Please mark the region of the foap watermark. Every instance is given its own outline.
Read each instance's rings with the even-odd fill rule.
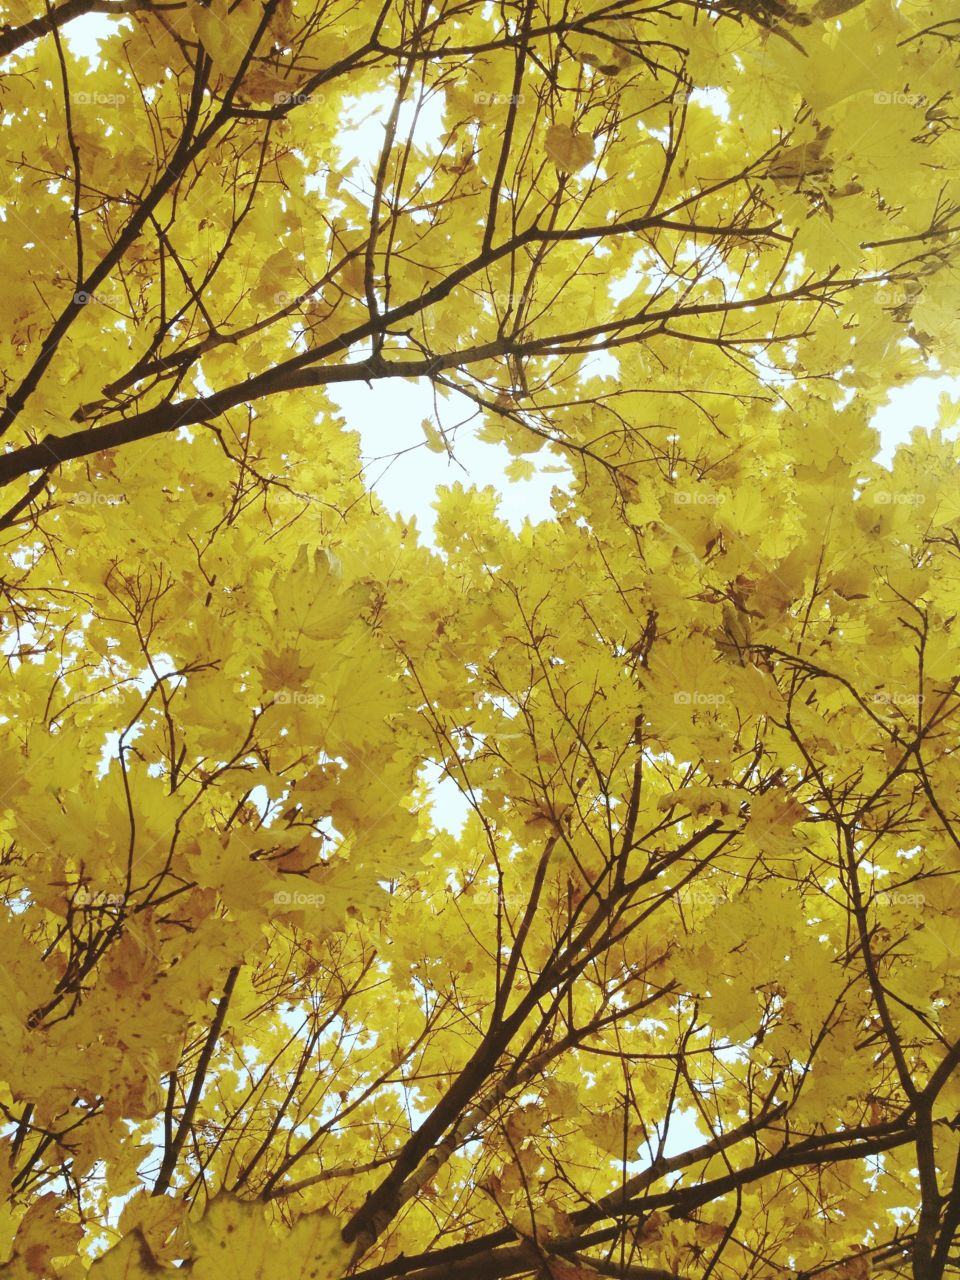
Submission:
[[[875,900],[879,906],[904,905],[918,907],[923,907],[926,901],[925,894],[918,892],[905,892],[896,890],[882,891],[875,895]]]
[[[923,104],[926,100],[925,95],[900,91],[879,91],[874,94],[874,103],[881,105],[904,105],[915,106]]]
[[[321,693],[312,693],[302,690],[280,690],[273,701],[280,705],[315,706],[323,706],[326,702],[326,696]]]
[[[728,900],[720,892],[698,886],[683,886],[679,891],[677,896],[683,904],[693,904],[715,906]]]
[[[78,306],[84,306],[95,304],[111,307],[115,307],[124,300],[121,296],[81,290],[74,293],[73,298],[74,304]]]
[[[502,893],[494,888],[467,890],[464,895],[468,902],[477,906],[498,908],[501,904],[506,911],[513,912],[522,911],[527,905],[529,901],[529,895],[521,893]]]
[[[73,900],[74,907],[88,907],[121,906],[125,900],[125,895],[121,893],[101,891],[94,891],[82,886],[76,890]]]
[[[917,707],[923,704],[925,695],[896,692],[876,691],[871,696],[871,700],[874,704],[883,705]]]
[[[894,308],[901,308],[917,301],[921,294],[921,289],[917,286],[909,288],[892,286],[886,286],[875,291],[874,298],[878,306]]]
[[[301,105],[309,102],[322,103],[325,99],[325,95],[317,92],[309,93],[299,92],[277,91],[273,96],[273,105]]]
[[[278,292],[273,294],[273,305],[276,307],[296,307],[301,306],[306,302],[310,301],[310,291],[303,293],[292,293],[285,289],[278,289]]]
[[[309,907],[318,907],[324,905],[326,898],[323,893],[309,892],[298,890],[289,891],[281,890],[274,893],[273,898],[274,904],[280,906]]]
[[[710,693],[698,690],[680,690],[675,692],[673,700],[676,705],[709,706],[718,706],[725,703],[727,697],[720,693]]]
[[[502,310],[514,310],[525,301],[524,293],[516,293],[505,290],[485,290],[480,296],[482,301]]]
[[[674,493],[673,498],[675,505],[710,505],[714,506],[721,505],[726,502],[727,498],[726,494],[708,491],[694,490],[690,491],[682,490]]]
[[[127,100],[126,94],[118,93],[104,93],[97,91],[79,91],[71,93],[71,102],[76,105],[86,105],[118,107],[124,105]]]
[[[475,105],[489,105],[522,104],[525,99],[523,94],[511,94],[489,93],[481,91],[474,94],[474,101]]]
[[[116,495],[87,490],[82,490],[68,496],[67,501],[72,505],[84,506],[91,505],[116,506],[128,503],[126,495]]]
[[[877,505],[893,505],[916,506],[923,505],[926,500],[925,495],[917,492],[911,492],[880,490],[875,493],[874,500]]]

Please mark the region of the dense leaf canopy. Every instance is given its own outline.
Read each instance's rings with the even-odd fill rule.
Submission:
[[[939,0],[47,0],[7,0],[0,29],[2,345],[0,781],[0,1261],[3,1280],[193,1276],[195,1280],[412,1280],[913,1277],[959,1274],[960,1194],[960,472],[951,400],[882,466],[872,419],[893,388],[929,372],[960,373],[960,11]],[[453,457],[467,433],[510,450],[512,480],[558,468],[551,518],[517,527],[452,464],[431,540],[376,499],[336,388],[400,379],[429,390],[421,449]],[[85,25],[103,35],[93,59],[72,38]]]

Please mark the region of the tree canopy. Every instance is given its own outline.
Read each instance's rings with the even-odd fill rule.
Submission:
[[[0,35],[2,286],[0,953],[0,1275],[5,1280],[128,1280],[189,1274],[195,1280],[598,1280],[797,1280],[960,1275],[960,476],[952,399],[883,465],[873,417],[893,389],[927,373],[960,373],[960,10],[929,0],[45,0],[7,0]],[[409,379],[432,392],[421,448],[453,457],[467,432],[510,450],[512,480],[560,468],[549,519],[512,526],[493,487],[476,488],[456,470],[437,496],[433,541],[377,500],[337,387]],[[96,59],[75,51],[71,32],[103,30]],[[375,122],[375,151],[357,145],[362,120]]]

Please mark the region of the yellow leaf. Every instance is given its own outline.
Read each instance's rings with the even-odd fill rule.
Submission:
[[[262,12],[260,6],[252,0],[244,0],[238,5],[229,0],[212,0],[209,5],[200,4],[198,0],[190,0],[190,9],[195,31],[219,73],[230,80],[234,77],[251,46]]]
[[[508,479],[514,482],[526,480],[530,479],[535,473],[535,467],[528,459],[518,458],[510,462],[506,467],[504,472]]]
[[[546,137],[546,153],[553,160],[559,170],[566,172],[575,172],[589,163],[594,154],[594,143],[592,138],[587,135],[578,133],[566,126],[554,125],[548,131]]]
[[[626,517],[631,524],[637,527],[641,527],[658,518],[660,514],[660,504],[654,492],[648,490],[637,499],[626,504],[624,509]]]
[[[431,452],[438,453],[442,453],[447,452],[447,446],[444,438],[427,418],[421,420],[421,428],[425,436],[427,447]]]
[[[123,1208],[118,1223],[118,1229],[126,1236],[138,1228],[154,1261],[174,1261],[165,1249],[171,1236],[183,1220],[187,1202],[169,1195],[155,1196],[145,1188],[132,1197]]]
[[[209,1204],[202,1220],[190,1229],[194,1258],[191,1274],[194,1280],[288,1280],[340,1280],[352,1256],[352,1248],[343,1241],[336,1220],[324,1210],[305,1214],[291,1227],[276,1228],[267,1218],[263,1205],[258,1202],[244,1202],[222,1192]]]
[[[151,1252],[139,1230],[135,1229],[93,1263],[88,1274],[91,1280],[141,1280],[145,1277],[160,1275],[176,1276],[178,1272],[173,1269],[162,1268],[154,1262]]]

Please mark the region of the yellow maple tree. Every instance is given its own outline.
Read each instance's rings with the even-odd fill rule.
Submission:
[[[960,767],[960,450],[951,398],[882,465],[873,417],[898,385],[960,370],[959,14],[927,0],[477,0],[338,5],[327,0],[7,0],[0,29],[2,288],[0,816],[0,1278],[388,1280],[943,1277],[960,1267]],[[456,464],[458,432],[505,449],[510,482],[561,468],[548,519],[512,526],[494,489],[453,482],[438,491],[433,543],[379,501],[336,389],[399,380],[430,390],[418,447]]]

